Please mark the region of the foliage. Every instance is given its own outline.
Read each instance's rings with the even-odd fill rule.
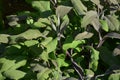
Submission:
[[[8,13],[11,15],[4,15],[4,9],[3,5],[5,5],[4,0],[1,0],[0,3],[0,59],[0,80],[120,80],[120,22],[120,0],[23,0],[25,4],[29,4],[30,7],[34,9],[33,11],[27,10],[19,11],[14,11],[14,13]],[[19,3],[21,0],[13,0],[13,2]],[[8,1],[12,7],[12,2]]]

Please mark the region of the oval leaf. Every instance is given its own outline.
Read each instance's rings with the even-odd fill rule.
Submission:
[[[3,75],[11,79],[17,80],[23,78],[24,77],[26,73],[22,71],[16,70],[8,70],[6,71],[2,74],[5,74]]]
[[[75,40],[81,40],[91,38],[93,35],[94,34],[86,31],[85,32],[77,34],[77,37],[76,35]]]
[[[56,9],[56,15],[60,17],[60,18],[64,17],[68,12],[69,14],[69,11],[73,8],[71,7],[66,6],[60,5],[62,6],[58,6]]]
[[[85,7],[83,3],[82,4],[81,0],[71,0],[71,1],[73,5],[73,6],[78,13],[80,15],[84,15],[86,13],[87,9],[87,7]]]
[[[83,18],[82,22],[81,23],[81,27],[85,28],[83,27],[85,27],[93,21],[93,19],[98,17],[98,15],[96,11],[92,11],[92,9],[90,12],[89,10]]]

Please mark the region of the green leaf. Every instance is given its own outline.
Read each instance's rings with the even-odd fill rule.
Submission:
[[[74,41],[76,40],[72,41],[74,42],[69,43],[65,43],[63,46],[63,50],[65,50],[65,51],[70,48],[75,48],[80,44],[84,44],[86,42],[83,40]]]
[[[52,41],[52,37],[46,37],[48,38],[44,38],[46,39],[42,41],[41,43],[44,47],[45,46],[51,41]]]
[[[45,50],[40,54],[40,58],[46,61],[48,61],[49,58],[49,54],[47,53],[50,53],[54,51],[55,51],[55,50],[57,47],[58,41],[57,43],[57,38],[56,38],[52,40],[51,39],[50,37],[48,40],[51,40],[47,42],[47,41],[44,43],[42,43],[46,49],[47,50]],[[49,43],[48,44],[48,42],[49,42]]]
[[[8,39],[9,35],[5,34],[0,34],[0,43],[8,43],[9,40]]]
[[[66,17],[65,15],[64,20],[61,24],[60,27],[60,32],[63,33],[66,28],[67,27],[69,23],[69,19],[67,15]]]
[[[118,74],[111,74],[108,79],[109,80],[120,80],[120,73],[116,73]]]
[[[46,18],[39,18],[33,25],[38,28],[41,28],[45,27],[50,26],[50,21]]]
[[[3,75],[11,79],[17,80],[22,78],[27,74],[25,72],[17,70],[8,70],[4,72]]]
[[[94,76],[94,72],[93,71],[89,69],[85,69],[85,73],[86,77],[91,78]]]
[[[45,80],[49,78],[49,74],[51,73],[51,69],[46,68],[44,69],[39,73],[37,75],[37,80]]]
[[[102,26],[101,26],[104,31],[108,32],[109,30],[109,28],[106,20],[100,20],[100,22]]]
[[[38,11],[43,12],[49,10],[50,10],[50,1],[46,1],[45,0],[41,1],[32,1],[32,6],[38,10]]]
[[[90,25],[91,24],[98,33],[100,30],[101,24],[100,26],[99,18],[95,18],[91,21]]]
[[[118,26],[120,26],[119,19],[118,21],[117,16],[113,15],[114,16],[110,15],[108,15],[105,17],[105,21],[106,20],[109,27],[111,31],[119,31],[120,27]]]
[[[9,60],[5,58],[1,58],[0,61],[1,65],[2,63],[0,71],[2,72],[6,71],[11,68],[11,67],[15,65],[15,60]]]
[[[57,58],[57,63],[59,68],[62,67],[68,67],[69,66],[68,62],[67,64],[63,58]]]
[[[75,40],[79,40],[88,39],[92,37],[93,35],[93,33],[85,31],[84,32],[77,34],[77,37],[76,35]]]
[[[30,41],[25,41],[24,44],[28,47],[34,46],[35,45],[39,43],[37,40],[28,40]]]
[[[22,56],[18,56],[14,58],[15,62],[15,65],[10,68],[10,69],[14,69],[14,70],[19,68],[23,66],[27,63],[26,57]]]
[[[57,48],[57,44],[58,44],[57,38],[54,39],[48,43],[45,47],[47,48],[47,53],[49,53],[53,51]]]
[[[84,15],[87,11],[87,7],[85,7],[83,3],[82,4],[81,0],[71,0],[71,1],[73,5],[73,6],[78,13],[80,15]]]
[[[81,27],[86,28],[88,24],[90,24],[94,19],[98,17],[98,15],[96,11],[94,11],[90,10],[90,12],[89,10],[83,18],[82,22],[81,23]]]
[[[28,40],[35,39],[42,36],[42,34],[39,30],[35,29],[28,29],[28,30],[20,34],[16,35],[10,36],[10,43],[12,44],[20,41],[23,40],[23,41],[27,39]]]
[[[0,72],[0,80],[5,80],[5,78]]]
[[[94,71],[96,71],[98,67],[99,54],[99,51],[95,50],[94,48],[90,46],[87,46],[85,47],[91,50],[91,58],[90,56],[91,59],[90,64],[89,64],[91,69]]]
[[[72,7],[60,5],[60,7],[59,5],[56,9],[56,15],[61,18],[62,18],[67,14],[69,13],[72,8]]]

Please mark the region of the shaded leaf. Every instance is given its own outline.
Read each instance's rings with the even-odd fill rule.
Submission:
[[[93,35],[93,33],[85,31],[85,32],[77,34],[75,38],[75,40],[79,40],[88,39],[92,37]]]
[[[92,22],[92,20],[93,20],[98,17],[98,15],[96,11],[92,11],[92,9],[90,12],[89,10],[83,18],[82,22],[81,23],[81,27],[86,28],[84,27],[88,27],[86,26]]]
[[[65,15],[69,13],[69,12],[72,8],[72,7],[60,5],[60,7],[59,5],[56,9],[56,15],[61,18],[65,16]]]
[[[86,13],[87,9],[87,7],[85,7],[83,3],[82,4],[81,0],[71,0],[71,1],[73,5],[73,6],[78,13],[80,15],[84,15]]]
[[[113,51],[113,55],[116,56],[120,55],[120,45],[118,45]]]
[[[20,79],[24,77],[26,73],[22,71],[16,70],[8,70],[6,71],[2,74],[5,74],[3,75],[11,79],[15,79],[16,80]]]
[[[104,39],[107,38],[113,38],[120,39],[120,34],[115,32],[110,32],[112,33],[109,33],[103,37]]]
[[[77,80],[79,79],[72,77],[68,77],[70,78],[66,78],[65,80]]]
[[[103,37],[103,38],[98,45],[99,48],[104,42],[107,38],[113,38],[120,39],[120,34],[115,32],[111,32],[107,34]]]
[[[107,47],[103,46],[102,45],[99,49],[100,53],[100,56],[103,61],[107,64],[111,66],[112,65],[117,65],[118,64],[119,65],[120,64],[119,59],[113,56],[112,51],[110,51]]]

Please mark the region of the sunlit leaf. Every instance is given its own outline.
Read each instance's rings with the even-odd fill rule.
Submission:
[[[65,60],[61,58],[57,58],[57,61],[58,67],[65,67],[69,66],[69,64],[65,62]]]
[[[0,34],[0,43],[8,43],[9,40],[8,39],[9,35],[5,34]]]
[[[85,7],[85,5],[80,1],[82,0],[71,0],[71,1],[73,5],[73,6],[78,13],[80,15],[84,15],[86,13],[87,9],[87,7]]]
[[[100,20],[101,26],[104,31],[108,32],[109,31],[109,27],[108,26],[107,21],[103,20]]]
[[[75,48],[80,44],[84,44],[86,42],[83,40],[76,40],[78,41],[75,40],[70,43],[65,43],[63,46],[63,50],[66,50],[71,48]]]
[[[30,47],[34,45],[40,43],[36,40],[28,40],[30,41],[25,41],[24,44],[28,47]]]
[[[41,72],[37,74],[37,80],[44,80],[48,78],[50,73],[51,73],[51,70],[47,68],[46,68],[41,71]]]
[[[90,56],[91,60],[89,65],[90,67],[93,71],[96,71],[98,67],[99,54],[99,51],[95,50],[94,48],[90,46],[87,46],[85,47],[91,50],[91,58]]]
[[[0,80],[5,80],[5,78],[0,72]]]
[[[14,57],[15,63],[16,64],[9,69],[17,69],[23,66],[27,63],[26,57],[24,56],[19,56],[15,58]]]
[[[69,13],[69,12],[72,8],[72,7],[60,5],[60,7],[59,5],[56,9],[56,15],[60,17],[61,18],[65,16],[65,15]]]
[[[116,16],[109,15],[105,17],[105,21],[106,20],[109,27],[111,31],[119,31],[120,27],[119,29],[120,24]]]
[[[27,39],[30,40],[31,39],[35,39],[42,36],[42,34],[39,30],[35,29],[30,29],[20,34],[16,35],[14,35],[10,36],[10,41],[11,45],[13,43],[19,42],[20,40],[20,43],[23,39],[23,41]]]
[[[108,79],[109,80],[120,80],[120,73],[115,73],[117,74],[111,74]]]
[[[7,71],[9,69],[13,66],[15,65],[15,60],[11,60],[3,58],[1,58],[0,61],[1,65],[2,63],[1,68],[1,72]]]
[[[94,76],[94,72],[93,71],[89,69],[85,69],[85,75],[89,78],[90,78]]]
[[[8,70],[6,71],[2,74],[5,74],[3,75],[10,79],[12,79],[16,80],[20,79],[24,77],[26,73],[22,71],[18,70]]]
[[[116,0],[109,0],[110,2],[114,4],[118,4],[118,1]]]
[[[42,28],[45,27],[50,26],[50,21],[46,18],[41,18],[37,20],[33,25],[38,28]]]
[[[76,35],[75,40],[79,40],[88,39],[92,37],[93,35],[93,33],[85,31],[85,32],[80,33]]]
[[[91,23],[94,19],[98,17],[98,15],[96,11],[92,11],[92,9],[90,12],[89,10],[83,18],[82,22],[81,23],[81,27],[86,28],[84,27],[88,27],[86,26]]]
[[[50,10],[50,2],[48,1],[32,1],[32,6],[41,12],[43,12],[47,10]],[[44,5],[45,4],[47,5]]]

